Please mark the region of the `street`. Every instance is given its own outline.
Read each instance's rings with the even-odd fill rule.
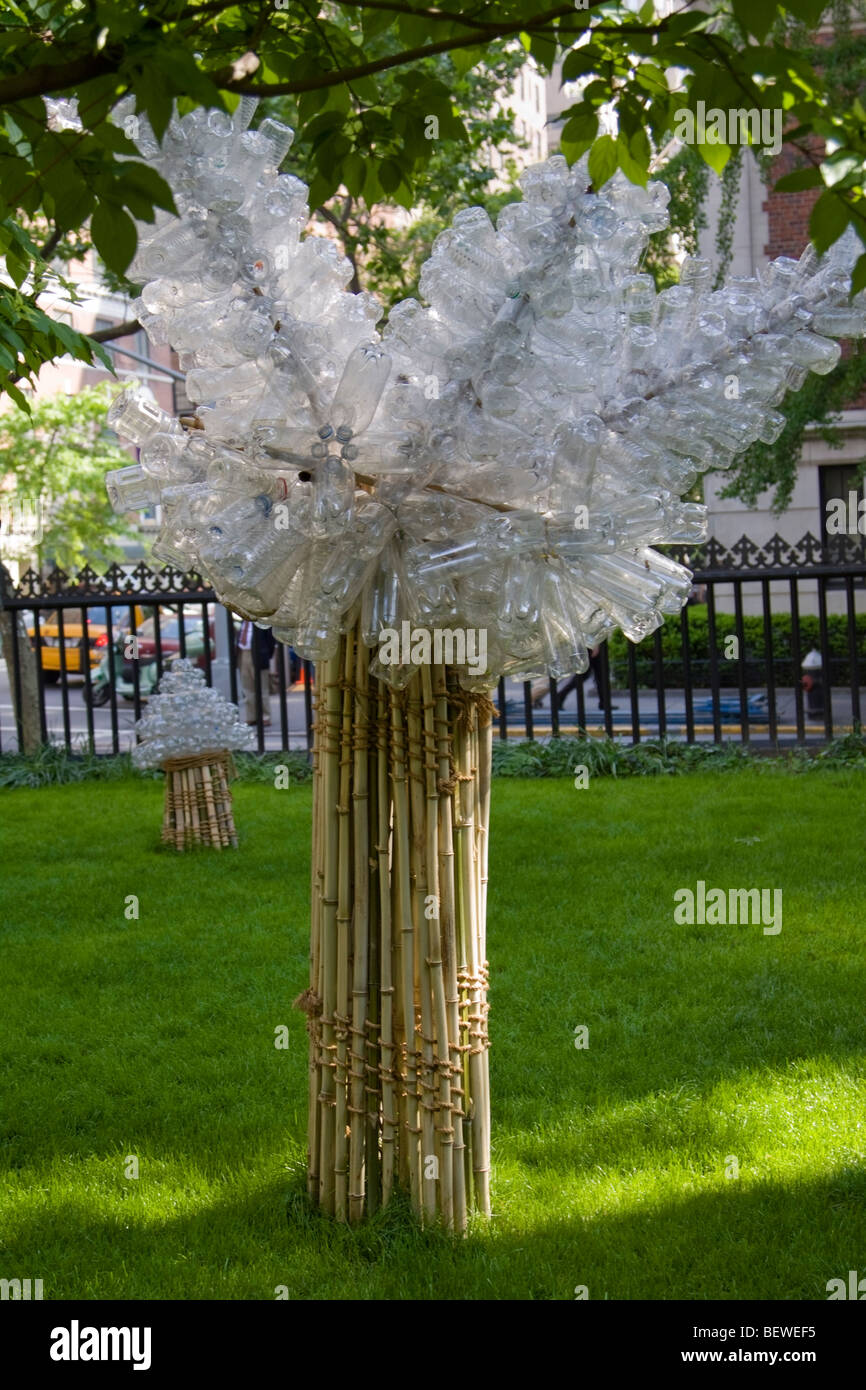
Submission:
[[[68,736],[73,748],[84,746],[88,736],[88,712],[83,700],[83,679],[70,677],[67,683]],[[8,671],[0,659],[0,751],[14,751],[17,744]],[[286,713],[289,750],[306,751],[304,691],[299,690],[286,693]],[[61,685],[45,685],[46,723],[49,742],[64,744],[67,734]],[[526,726],[523,684],[509,679],[506,683],[506,712],[509,737],[525,737]],[[791,743],[796,737],[795,691],[790,687],[775,691],[779,741]],[[686,738],[685,693],[680,689],[665,691],[666,734],[673,738]],[[695,740],[706,743],[713,740],[711,692],[707,689],[693,690]],[[660,729],[659,702],[655,691],[642,690],[637,701],[641,738],[656,737]],[[611,717],[614,737],[632,739],[632,708],[628,692],[614,691]],[[135,705],[117,696],[117,739],[120,752],[129,751],[134,744]],[[722,737],[736,741],[741,737],[738,693],[725,689],[721,702]],[[93,710],[94,747],[97,754],[113,751],[111,704]],[[852,726],[851,691],[837,687],[832,693],[834,730],[841,734]],[[271,726],[263,731],[265,751],[277,751],[283,747],[279,694],[270,697]],[[601,734],[605,726],[604,712],[600,710],[591,680],[585,687],[586,729]],[[770,736],[766,712],[750,712],[749,737],[756,745],[768,744]],[[576,696],[572,692],[560,714],[560,731],[564,736],[578,733]],[[542,738],[550,735],[551,723],[549,695],[533,712],[533,734]],[[825,734],[823,719],[806,716],[805,732],[809,739],[824,740]],[[755,692],[749,691],[754,708]]]
[[[67,682],[68,736],[74,748],[83,748],[89,736],[88,711],[83,699],[84,679],[73,675]],[[0,659],[0,752],[15,751],[17,743],[9,674],[5,662]],[[67,734],[62,686],[58,685],[45,685],[46,728],[50,742],[64,744]],[[286,694],[286,705],[289,749],[306,751],[305,707],[304,693],[301,689]],[[133,703],[117,696],[117,725],[118,751],[127,753],[134,745],[135,708]],[[94,749],[98,753],[110,753],[113,749],[112,712],[110,703],[93,710]],[[280,717],[280,701],[278,695],[270,698],[272,726],[264,729],[266,751],[278,751],[283,745]]]

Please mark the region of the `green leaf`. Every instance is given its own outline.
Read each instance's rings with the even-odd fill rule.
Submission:
[[[103,200],[99,202],[91,218],[90,230],[93,243],[106,266],[120,274],[125,272],[135,252],[137,241],[136,229],[133,221],[126,211]]]
[[[54,219],[58,227],[64,232],[78,229],[91,213],[95,200],[92,188],[83,182],[76,189],[61,200],[54,199]]]
[[[827,8],[826,0],[785,0],[785,8],[792,14],[810,26],[817,25]]]
[[[338,182],[342,182],[342,165],[345,158],[351,151],[352,147],[349,138],[340,132],[336,132],[318,144],[315,151],[316,162],[321,173],[325,175],[333,175]]]
[[[735,16],[746,32],[761,40],[767,35],[777,16],[777,7],[776,0],[732,0]]]
[[[28,415],[32,414],[30,403],[24,394],[13,384],[7,381],[3,384],[5,390],[20,410],[24,411]]]
[[[866,289],[866,251],[859,256],[854,268],[851,279],[851,291],[852,295]]]
[[[109,352],[104,348],[102,344],[88,340],[92,356],[96,356],[113,375],[116,375],[113,361]]]
[[[821,165],[821,170],[824,181],[829,188],[845,182],[851,183],[862,175],[863,162],[860,157],[847,151],[839,151]]]
[[[574,48],[567,54],[563,64],[562,75],[563,82],[568,82],[588,73],[597,71],[602,61],[597,50],[591,43],[578,48]]]
[[[819,198],[812,210],[809,222],[809,231],[810,237],[818,252],[823,253],[841,236],[848,224],[851,209],[841,196],[827,189]]]
[[[556,57],[556,44],[554,40],[536,32],[532,37],[530,48],[530,52],[538,66],[543,71],[549,74],[552,70]]]
[[[822,186],[823,182],[819,168],[809,167],[795,170],[783,176],[775,183],[773,192],[795,192]]]
[[[194,98],[201,105],[208,107],[222,107],[223,103],[220,93],[210,77],[198,66],[194,54],[179,44],[163,44],[159,49],[157,60],[162,71],[167,74],[175,92]]]
[[[81,348],[82,335],[78,333],[68,325],[58,320],[51,320],[52,331],[64,348],[73,355],[79,355]]]
[[[407,49],[423,45],[429,37],[429,22],[421,15],[417,16],[401,13],[398,20],[398,30],[400,39]]]
[[[150,122],[157,139],[161,142],[172,114],[172,95],[160,70],[150,64],[145,64],[138,75],[132,74],[127,78],[135,93],[137,101],[136,111],[144,111]]]
[[[618,150],[616,141],[610,134],[601,136],[593,145],[590,151],[588,164],[589,174],[594,190],[598,191],[610,178],[618,167]]]
[[[113,153],[118,153],[127,156],[137,156],[137,146],[124,133],[123,129],[109,121],[102,121],[99,125],[95,126],[91,133],[94,140],[103,148]]]
[[[342,181],[348,191],[352,196],[357,198],[362,196],[367,172],[367,160],[360,154],[352,151],[344,160],[342,166]]]
[[[720,175],[731,157],[732,149],[726,144],[711,143],[701,139],[696,145],[699,155],[707,165]]]
[[[345,122],[344,114],[334,110],[328,110],[313,118],[308,124],[304,132],[304,138],[314,146],[318,140],[329,137],[335,131],[343,126]]]
[[[365,182],[363,195],[364,201],[368,208],[373,207],[382,200],[382,188],[378,176],[378,166],[372,157],[368,162],[367,174]]]
[[[365,39],[374,37],[388,29],[395,21],[397,16],[386,11],[364,10],[361,16],[362,33]]]
[[[154,168],[137,161],[124,161],[122,168],[122,182],[123,186],[132,185],[148,199],[151,204],[172,213],[177,213],[171,189],[167,183]]]
[[[661,93],[666,95],[669,89],[667,80],[663,71],[656,65],[652,63],[641,63],[635,71],[635,76],[638,83],[646,90],[655,94]]]
[[[380,163],[378,169],[378,176],[382,189],[387,193],[394,193],[399,187],[403,179],[403,171],[395,159],[387,158]]]
[[[580,112],[567,120],[561,133],[561,144],[592,143],[598,134],[598,116],[593,112]]]
[[[404,180],[399,186],[391,195],[393,201],[408,211],[410,211],[414,205],[415,201],[415,195],[411,186]]]
[[[452,63],[459,77],[463,76],[485,58],[487,50],[484,46],[453,50],[449,55]]]
[[[7,272],[17,288],[21,287],[27,277],[31,267],[30,261],[23,257],[19,248],[10,246],[7,250],[5,259]]]
[[[648,179],[648,168],[651,156],[651,150],[645,131],[638,129],[629,139],[621,132],[617,140],[617,151],[619,166],[623,172],[632,182],[645,187]]]
[[[320,170],[310,182],[309,205],[311,209],[319,208],[335,194],[341,180],[338,175]]]

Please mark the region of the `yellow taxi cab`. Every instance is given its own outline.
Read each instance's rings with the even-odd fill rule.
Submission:
[[[44,681],[48,684],[58,683],[65,667],[66,675],[85,675],[84,654],[88,654],[91,672],[98,666],[109,644],[111,634],[105,621],[106,609],[97,607],[87,610],[87,636],[85,641],[81,610],[75,607],[64,610],[62,647],[58,611],[48,611],[41,614],[39,627],[40,645],[39,653]],[[129,627],[129,610],[115,608],[114,636]],[[35,651],[35,623],[29,620],[27,629],[31,644]],[[136,626],[147,616],[141,607],[135,606]]]

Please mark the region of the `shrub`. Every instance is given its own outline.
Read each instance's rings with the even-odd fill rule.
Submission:
[[[706,604],[690,605],[685,611],[687,621],[691,684],[697,687],[710,686],[710,653],[709,630]],[[802,673],[793,651],[791,614],[773,614],[770,628],[774,679],[778,686],[797,685]],[[766,685],[767,677],[764,616],[752,615],[743,617],[744,648],[740,653],[747,685]],[[686,685],[681,616],[668,616],[660,630],[664,688],[681,688]],[[829,680],[836,685],[849,684],[852,678],[847,614],[830,614],[826,620],[830,658]],[[741,664],[725,659],[725,639],[737,633],[734,614],[716,613],[716,646],[720,687],[737,688]],[[628,685],[628,641],[619,631],[608,641],[611,686],[622,688]],[[636,677],[638,686],[656,688],[655,634],[634,648]],[[800,615],[800,662],[811,648],[820,649],[820,627],[817,615]],[[858,681],[866,679],[866,612],[854,615]]]

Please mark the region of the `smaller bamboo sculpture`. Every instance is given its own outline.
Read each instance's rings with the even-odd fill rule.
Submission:
[[[166,759],[162,765],[165,772],[165,805],[161,840],[181,851],[196,844],[210,845],[218,849],[229,846],[237,847],[238,842],[233,817],[232,798],[228,783],[234,771],[231,754],[224,750],[186,757]]]
[[[317,687],[310,986],[295,1003],[307,1013],[310,1038],[308,1194],[327,1212],[352,1223],[388,1203],[397,1185],[406,1191],[420,1217],[462,1232],[472,1206],[489,1215],[490,1122],[487,1019],[486,904],[492,705],[487,697],[460,689],[454,671],[442,665],[423,666],[400,691],[370,676],[368,652],[356,628],[343,637],[339,655],[322,666]]]
[[[180,851],[199,844],[219,848],[238,845],[229,782],[234,772],[231,748],[253,748],[253,732],[239,722],[237,707],[225,700],[216,690],[206,687],[204,673],[189,661],[179,659],[161,679],[161,693],[153,697],[143,718],[135,725],[140,740],[133,752],[133,762],[140,767],[162,766],[166,775],[162,840]]]

